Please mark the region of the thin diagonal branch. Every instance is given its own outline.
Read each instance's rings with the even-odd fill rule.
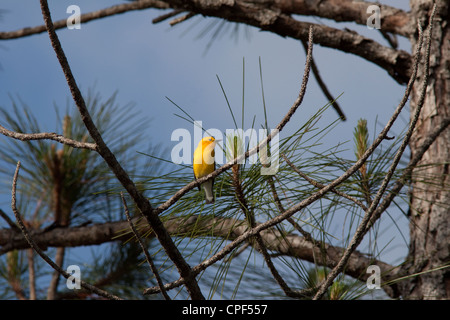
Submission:
[[[146,260],[150,267],[154,275],[161,290],[162,295],[163,295],[166,300],[171,300],[166,291],[164,288],[164,286],[158,271],[156,267],[153,262],[153,260],[150,255],[142,240],[142,239],[135,227],[129,214],[128,205],[127,207],[126,201],[124,197],[123,192],[121,192],[121,197],[124,207],[125,213],[127,220],[143,251],[146,258]]]
[[[328,101],[332,102],[332,106],[338,114],[341,119],[341,120],[346,121],[346,117],[342,110],[342,109],[336,100],[330,92],[327,87],[321,76],[318,68],[316,64],[314,59],[312,59],[311,64],[311,68],[317,82],[322,91],[328,100]],[[302,40],[301,43],[306,53],[308,49],[306,42]]]
[[[16,188],[20,166],[20,160],[17,164],[15,172],[13,179],[12,190],[12,197],[11,204],[12,210],[16,218],[18,224],[25,238],[29,244],[31,248],[35,250],[41,257],[45,261],[55,270],[65,277],[67,279],[71,278],[72,276],[52,261],[40,248],[31,237],[28,231],[23,222],[20,214],[16,206]],[[115,300],[121,300],[120,298],[96,287],[89,284],[80,279],[80,285],[87,290],[105,298]]]

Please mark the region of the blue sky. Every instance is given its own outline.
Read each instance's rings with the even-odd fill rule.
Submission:
[[[204,128],[217,128],[224,131],[234,125],[216,76],[220,77],[239,124],[241,120],[242,88],[242,65],[245,58],[245,129],[249,128],[255,114],[257,127],[264,122],[259,72],[259,57],[262,63],[265,98],[270,126],[275,127],[298,95],[305,59],[304,51],[300,42],[248,27],[249,39],[244,36],[244,30],[241,26],[238,42],[228,33],[222,36],[204,53],[210,37],[197,37],[212,19],[199,17],[171,28],[167,21],[154,25],[151,20],[165,11],[147,10],[132,12],[84,24],[80,30],[60,29],[58,33],[77,82],[84,93],[93,86],[105,99],[118,90],[118,102],[123,105],[133,102],[142,114],[152,119],[144,129],[142,138],[168,146],[176,145],[171,140],[171,133],[178,128],[194,129],[189,123],[173,115],[180,112],[167,100],[166,96],[184,108],[194,119],[203,121]],[[359,118],[367,118],[371,134],[376,118],[384,125],[401,98],[405,88],[391,79],[385,71],[362,59],[336,50],[314,46],[314,57],[324,80],[334,95],[344,94],[338,100],[348,120],[337,125],[333,134],[326,137],[329,147],[352,139],[353,130]],[[65,109],[70,93],[46,33],[24,38],[0,42],[0,106],[11,108],[10,96],[21,99],[32,108],[46,131],[55,131],[54,103]],[[0,6],[3,11],[0,21],[0,31],[9,31],[44,24],[37,0],[2,0]],[[311,76],[304,102],[286,128],[286,133],[295,129],[312,114],[328,102]],[[69,17],[66,10],[69,5],[77,4],[84,13],[124,2],[103,0],[72,0],[68,1],[49,1],[53,21]],[[346,23],[345,26],[385,43],[376,31]],[[390,262],[397,261],[407,252],[399,247],[385,256]],[[336,119],[337,115],[331,107],[325,114],[321,123],[326,124]],[[406,8],[408,1],[388,1],[390,5]],[[185,29],[193,24],[194,19],[204,19],[186,35]],[[409,52],[408,42],[400,38],[401,47]],[[393,233],[386,236],[387,241],[393,237],[401,244],[402,240]],[[308,19],[334,26],[331,20]],[[1,202],[2,207],[6,207],[8,199]],[[408,119],[407,109],[402,118]]]

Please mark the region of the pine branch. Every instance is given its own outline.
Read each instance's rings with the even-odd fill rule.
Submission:
[[[196,280],[192,273],[191,269],[177,248],[170,236],[164,228],[158,216],[147,199],[139,191],[134,183],[130,178],[106,144],[94,123],[88,111],[83,97],[76,82],[54,27],[46,0],[40,0],[42,13],[52,46],[60,63],[73,98],[83,121],[92,138],[98,146],[97,151],[108,165],[117,178],[133,199],[139,209],[152,227],[165,251],[177,268],[182,278],[186,279],[186,286],[189,293],[193,299],[204,299],[200,289]]]
[[[301,171],[287,158],[285,154],[281,154],[281,155],[289,166],[297,173],[303,178],[313,185],[315,187],[320,189],[325,187],[326,186],[313,179],[309,177]],[[331,189],[330,191],[349,200],[353,202],[363,209],[366,212],[367,208],[362,202],[355,198],[345,193],[335,189]]]
[[[12,210],[16,218],[18,224],[21,230],[23,235],[31,248],[39,254],[44,261],[48,263],[51,267],[62,275],[67,279],[71,278],[72,276],[62,269],[56,264],[43,252],[30,235],[22,220],[21,216],[16,206],[16,188],[20,166],[20,160],[17,165],[13,179],[12,190],[12,199],[11,204]],[[84,288],[100,296],[102,296],[108,299],[121,300],[118,296],[112,295],[107,292],[89,284],[80,279],[80,285]]]
[[[384,193],[398,163],[407,145],[418,120],[418,118],[424,102],[426,90],[428,83],[429,61],[429,57],[431,42],[433,19],[436,8],[436,5],[434,5],[428,28],[428,40],[426,45],[425,64],[424,66],[425,74],[422,84],[422,88],[419,101],[412,120],[409,126],[408,131],[402,143],[380,188],[365,214],[352,239],[337,265],[328,275],[326,279],[321,285],[318,291],[314,297],[314,299],[320,299],[337,276],[344,268],[349,258],[352,253],[360,243],[368,230],[367,227]],[[416,54],[416,61],[413,74],[408,85],[409,89],[414,84],[419,62],[421,55],[420,51],[423,43],[423,33],[421,25],[418,23],[419,39]],[[408,89],[402,100],[401,104],[405,105],[409,95]]]
[[[262,255],[271,273],[275,280],[279,285],[286,295],[290,297],[299,297],[304,296],[292,290],[283,279],[273,263],[271,258],[264,243],[262,236],[258,232],[255,236],[257,245],[257,249]],[[239,176],[239,164],[235,164],[232,168],[232,183],[235,191],[236,197],[240,207],[246,217],[248,223],[250,228],[254,228],[256,226],[255,215],[252,209],[250,209],[246,200],[244,194]],[[236,151],[236,145],[235,148]]]
[[[129,214],[128,205],[127,207],[126,201],[124,197],[123,192],[121,192],[121,196],[122,202],[124,206],[125,212],[126,217],[129,224],[143,251],[147,261],[156,279],[160,289],[163,296],[166,300],[171,300],[166,291],[164,288],[161,278],[157,269],[153,262],[153,260],[144,244],[142,239],[135,227],[135,226]]]
[[[169,8],[169,4],[156,0],[142,0],[138,1],[135,1],[131,3],[126,3],[112,6],[107,8],[80,15],[80,23],[85,23],[111,16],[137,10],[142,10],[150,8],[166,9]],[[46,25],[41,25],[34,27],[29,27],[18,30],[6,32],[0,32],[0,40],[4,40],[15,39],[29,36],[46,32]],[[63,19],[58,21],[54,22],[54,26],[55,30],[62,29],[67,27],[67,19]]]

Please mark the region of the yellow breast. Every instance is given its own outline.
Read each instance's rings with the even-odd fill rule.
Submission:
[[[214,153],[215,142],[214,138],[208,137],[201,140],[198,145],[194,153],[193,162],[193,166],[194,174],[196,178],[200,178],[207,175],[215,170],[215,151]]]

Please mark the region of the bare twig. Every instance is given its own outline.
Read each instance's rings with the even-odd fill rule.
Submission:
[[[162,1],[154,0],[142,0],[138,1],[135,1],[131,3],[127,3],[111,6],[111,7],[80,15],[80,22],[84,23],[95,20],[131,11],[140,10],[151,8],[165,9],[170,8],[168,4]],[[40,26],[24,28],[19,30],[6,32],[0,32],[0,40],[14,39],[42,33],[47,31],[45,24]],[[54,28],[57,29],[67,28],[67,20],[65,19],[54,22]]]
[[[197,15],[196,13],[192,12],[190,12],[183,16],[172,20],[172,21],[169,22],[170,26],[174,26],[180,23],[188,20],[193,17]]]
[[[313,36],[314,34],[312,25],[309,28],[308,42],[308,46],[306,52],[307,53],[306,58],[305,66],[300,91],[298,96],[294,103],[288,112],[282,120],[277,126],[276,128],[281,132],[284,127],[301,104],[305,95],[309,77],[310,73],[311,66],[313,59],[312,55],[313,47]]]
[[[311,68],[317,82],[322,91],[328,100],[328,101],[332,102],[331,104],[332,106],[338,114],[341,119],[341,120],[346,121],[346,117],[337,101],[336,100],[330,92],[327,87],[321,76],[318,68],[316,64],[314,59],[312,57],[311,64]],[[301,43],[306,53],[308,49],[308,47],[306,41],[301,40]]]
[[[97,145],[94,143],[89,143],[76,141],[55,133],[21,133],[12,131],[7,129],[0,125],[0,133],[6,136],[23,141],[40,140],[51,140],[56,141],[69,146],[76,148],[88,149],[90,150],[97,151]]]
[[[16,188],[20,166],[20,160],[17,164],[15,172],[13,179],[12,190],[12,197],[11,204],[12,210],[16,218],[18,224],[21,230],[23,235],[29,244],[32,249],[36,251],[41,257],[45,261],[55,270],[65,277],[67,279],[71,278],[72,276],[56,264],[43,252],[30,235],[22,220],[21,216],[16,206]],[[89,284],[80,279],[80,285],[84,288],[98,295],[109,299],[116,300],[121,300],[120,298],[96,287]]]
[[[147,262],[149,265],[154,275],[161,290],[162,295],[163,295],[166,300],[171,300],[167,293],[165,289],[158,271],[148,251],[143,242],[141,237],[135,227],[129,214],[128,205],[127,207],[126,201],[124,197],[123,192],[121,192],[121,197],[124,207],[126,217],[128,222],[142,249],[146,258]]]
[[[152,20],[152,24],[153,22],[154,24],[162,22],[179,14],[185,11],[186,10],[180,9],[176,9],[170,12],[157,17]]]

